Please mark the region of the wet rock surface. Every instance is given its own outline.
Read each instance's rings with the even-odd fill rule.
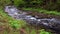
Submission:
[[[7,14],[14,18],[20,20],[21,20],[21,19],[26,21],[28,25],[29,24],[37,26],[40,26],[41,25],[48,28],[58,31],[60,31],[60,20],[55,18],[38,18],[38,16],[34,17],[31,15],[26,15],[29,13],[26,12],[22,12],[24,11],[18,10],[16,7],[12,6],[5,6],[5,12],[9,13]]]

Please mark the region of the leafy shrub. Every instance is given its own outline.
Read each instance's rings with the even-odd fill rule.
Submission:
[[[41,31],[40,29],[40,34],[50,34],[52,33],[45,31],[43,28]]]
[[[56,10],[60,11],[60,0],[13,0],[15,2],[13,4],[18,7],[18,6],[21,7],[32,7],[37,8],[41,8],[49,10]],[[11,2],[12,0],[0,0],[0,7],[7,5],[12,4]]]
[[[14,5],[18,7],[18,6],[22,7],[25,3],[23,0],[14,0]]]
[[[5,13],[1,8],[0,10],[0,14],[1,18],[0,16],[0,22],[3,21],[4,22],[5,21],[10,24],[11,27],[16,28],[17,28],[17,29],[22,27],[26,25],[26,22],[22,20],[17,20],[7,15],[9,14]]]
[[[0,0],[0,7],[5,7],[3,6],[8,5],[12,2],[9,0]]]
[[[11,27],[19,29],[20,28],[26,25],[25,21],[21,20],[12,20],[14,21],[10,20],[9,22]]]

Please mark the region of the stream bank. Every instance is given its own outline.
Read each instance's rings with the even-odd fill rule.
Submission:
[[[20,19],[21,20],[22,19],[22,20],[25,20],[27,22],[27,24],[38,26],[40,27],[42,25],[43,27],[52,29],[57,31],[60,31],[60,27],[59,26],[60,26],[60,20],[55,18],[46,18],[46,17],[43,18],[41,17],[43,15],[36,13],[35,14],[32,12],[30,14],[29,12],[23,12],[23,11],[17,9],[16,7],[13,6],[7,6],[5,7],[5,12],[7,12],[9,16],[10,16],[16,19]],[[35,15],[37,15],[37,14],[39,15],[39,16],[35,17]],[[40,16],[40,17],[39,17]]]

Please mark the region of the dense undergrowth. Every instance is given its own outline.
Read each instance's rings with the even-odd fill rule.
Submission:
[[[52,11],[46,10],[39,8],[22,8],[22,10],[31,11],[33,11],[46,14],[51,15],[56,15],[60,16],[60,12],[56,11],[57,10]]]
[[[46,14],[53,15],[59,15],[60,17],[60,0],[15,0],[14,3],[14,5],[18,7],[23,8],[23,10],[31,10],[32,12],[32,10],[37,12]],[[24,8],[25,7],[27,8]],[[35,10],[35,8],[36,8],[36,9]]]
[[[3,11],[3,9],[0,9],[0,26],[5,27],[5,31],[4,29],[2,34],[9,34],[7,33],[12,34],[19,34],[20,33],[19,29],[22,29],[23,26],[25,28],[25,32],[27,33],[24,34],[36,34],[36,32],[35,28],[30,29],[32,28],[26,26],[26,22],[22,20],[17,20],[13,18]],[[39,31],[39,34],[51,34],[51,33],[41,29],[42,30],[36,30]],[[8,31],[9,29],[9,33]],[[30,31],[31,29],[31,33]],[[8,29],[7,30],[7,28],[8,28]],[[0,31],[0,33],[1,33],[1,32]],[[23,31],[23,33],[24,33],[24,32]]]
[[[38,8],[42,8],[48,10],[58,10],[56,11],[60,12],[60,0],[14,0],[14,5],[18,7],[31,7]]]
[[[9,16],[7,13],[4,12],[2,9],[0,9],[0,25],[3,30],[3,32],[0,31],[0,33],[2,33],[2,34],[19,34],[20,33],[20,31],[17,31],[17,29],[19,29],[25,26],[26,23],[25,23],[25,21],[22,20],[17,20]],[[16,29],[14,33],[14,29]],[[8,32],[9,29],[9,32]],[[3,27],[3,28],[2,27]],[[4,27],[5,27],[5,28]],[[4,28],[4,29],[3,29]],[[7,29],[7,30],[6,29]],[[4,30],[5,30],[5,31]]]
[[[9,25],[13,26],[11,27],[19,28],[20,26],[20,28],[24,25],[25,27],[25,22],[22,20],[17,20],[9,16],[2,10],[0,10],[0,13],[1,17],[0,15],[1,20],[3,20],[4,21],[5,20],[8,24],[9,22]],[[23,23],[24,23],[24,24],[23,25]]]
[[[60,15],[60,0],[48,0],[50,1],[46,0],[27,0],[29,1],[25,0],[0,0],[0,7],[1,7],[5,8],[3,7],[7,5],[12,5],[12,4],[16,6],[17,7],[21,7],[19,8],[26,7],[31,7],[29,8],[22,8],[25,10],[33,10],[37,12],[48,14],[55,15]],[[34,7],[34,8],[33,9],[33,7]],[[35,9],[36,8],[38,9]]]

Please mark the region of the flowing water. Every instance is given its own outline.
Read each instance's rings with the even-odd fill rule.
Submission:
[[[23,11],[17,9],[16,7],[12,6],[5,6],[5,12],[9,13],[7,14],[14,18],[20,20],[24,20],[29,24],[38,26],[42,25],[48,27],[46,28],[50,28],[57,31],[60,31],[60,20],[55,18],[48,19],[48,18],[41,19],[37,19],[37,18],[30,16],[32,15],[27,15],[27,12],[23,12]]]

